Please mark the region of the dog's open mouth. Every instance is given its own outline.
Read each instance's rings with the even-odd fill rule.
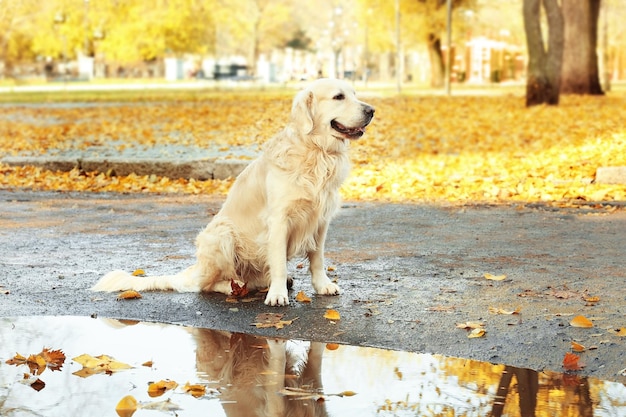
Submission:
[[[354,127],[350,128],[343,125],[335,120],[331,120],[331,127],[336,131],[340,133],[345,137],[352,139],[360,138],[365,132],[365,126],[358,127]]]

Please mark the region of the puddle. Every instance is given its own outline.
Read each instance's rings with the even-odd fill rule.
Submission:
[[[249,335],[171,325],[75,317],[0,318],[0,416],[117,416],[116,406],[124,396],[133,396],[140,405],[134,416],[217,416],[240,417],[263,416],[604,416],[626,416],[626,385],[568,374],[541,372],[443,356],[291,340],[269,339]],[[17,352],[26,359],[33,353],[33,364],[45,347],[50,352],[61,349],[66,357],[59,370],[60,354],[48,353],[47,364],[21,365]],[[84,354],[95,357],[105,355],[131,367],[104,365],[104,361],[85,367],[76,358]],[[174,380],[179,386],[158,396],[149,395],[149,383]]]

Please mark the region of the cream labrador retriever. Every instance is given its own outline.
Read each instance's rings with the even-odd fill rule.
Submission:
[[[288,125],[265,144],[262,155],[254,161],[237,177],[222,208],[196,239],[196,263],[176,275],[152,277],[134,277],[123,271],[114,271],[107,274],[93,287],[92,291],[114,291],[132,289],[137,291],[158,290],[173,290],[181,292],[211,291],[230,294],[232,290],[231,282],[245,283],[248,289],[269,288],[265,301],[267,305],[285,305],[289,303],[287,283],[287,260],[297,256],[307,256],[313,287],[318,294],[337,295],[340,288],[329,280],[324,268],[324,246],[329,223],[339,204],[339,188],[349,172],[348,150],[350,141],[361,137],[374,116],[374,107],[358,100],[351,85],[343,81],[331,79],[321,79],[315,81],[295,96]]]

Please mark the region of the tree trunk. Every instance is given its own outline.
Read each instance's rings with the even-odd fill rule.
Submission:
[[[526,94],[526,107],[541,104],[558,105],[561,79],[561,72],[563,53],[563,15],[558,0],[543,0],[543,4],[546,13],[548,24],[548,38],[547,49],[545,48],[541,29],[540,14],[540,8],[542,4],[542,0],[524,0],[523,7],[523,12],[529,57]]]
[[[428,49],[431,66],[431,86],[435,88],[443,87],[444,83],[445,70],[442,51],[441,48],[441,39],[433,33],[428,35]]]
[[[577,94],[603,94],[599,80],[599,75],[597,49],[597,36],[600,5],[600,0],[562,0],[562,7],[565,24],[564,31],[564,47],[561,92]]]

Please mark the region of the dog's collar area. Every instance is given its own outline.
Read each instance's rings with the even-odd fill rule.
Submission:
[[[357,127],[351,128],[347,127],[333,119],[330,123],[332,128],[339,133],[343,135],[343,138],[356,139],[362,137],[365,132],[365,127]]]

